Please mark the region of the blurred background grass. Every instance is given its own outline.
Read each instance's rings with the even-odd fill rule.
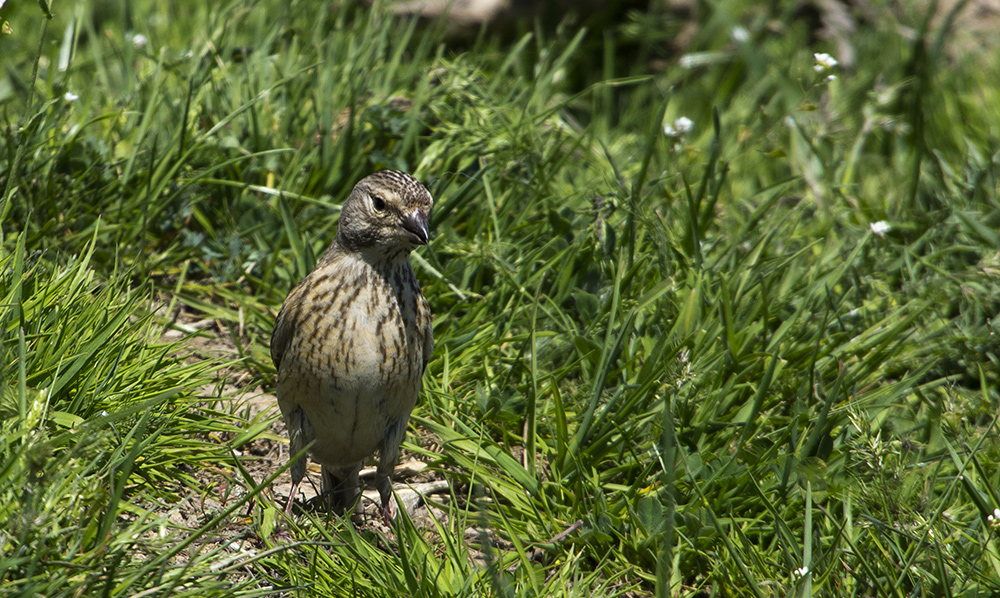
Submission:
[[[653,3],[643,8],[522,20],[501,31],[477,29],[457,39],[444,21],[393,16],[391,4],[257,0],[210,4],[139,2],[54,3],[49,21],[37,4],[9,3],[0,9],[12,32],[0,37],[2,134],[0,434],[0,595],[152,595],[593,596],[990,596],[1000,593],[1000,444],[997,440],[999,213],[997,203],[998,65],[987,3],[777,2]],[[276,307],[332,239],[340,204],[358,178],[380,168],[406,169],[426,184],[436,199],[432,243],[413,258],[433,310],[437,345],[405,446],[452,486],[430,528],[402,521],[392,537],[340,524],[318,512],[285,521],[250,448],[255,439],[274,438],[272,414],[249,411],[241,396],[274,385],[267,343]],[[222,356],[192,349],[204,337],[221,338],[235,350]]]

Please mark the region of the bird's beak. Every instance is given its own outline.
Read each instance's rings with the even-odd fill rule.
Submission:
[[[418,245],[427,245],[429,238],[429,234],[426,216],[419,210],[413,210],[403,221],[403,227],[409,234],[410,239]]]

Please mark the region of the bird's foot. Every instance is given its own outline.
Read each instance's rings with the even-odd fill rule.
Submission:
[[[396,513],[395,501],[390,497],[387,499],[383,499],[378,510],[379,517],[386,526],[390,526],[395,517]]]

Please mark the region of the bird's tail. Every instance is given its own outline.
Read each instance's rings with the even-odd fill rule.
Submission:
[[[322,466],[322,473],[321,490],[323,494],[329,496],[334,513],[343,514],[353,506],[356,514],[360,514],[363,509],[361,502],[357,500],[359,492],[359,473],[362,463],[344,468],[331,468],[326,466]]]

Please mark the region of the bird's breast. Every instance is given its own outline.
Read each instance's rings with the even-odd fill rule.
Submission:
[[[278,397],[284,409],[296,405],[302,407],[316,431],[317,442],[313,450],[337,455],[370,454],[394,422],[407,417],[417,399],[423,367],[423,329],[429,316],[408,260],[404,268],[381,273],[363,263],[342,263],[336,268],[321,269],[312,273],[289,298],[289,323],[294,322],[293,336],[283,357],[278,374]]]

